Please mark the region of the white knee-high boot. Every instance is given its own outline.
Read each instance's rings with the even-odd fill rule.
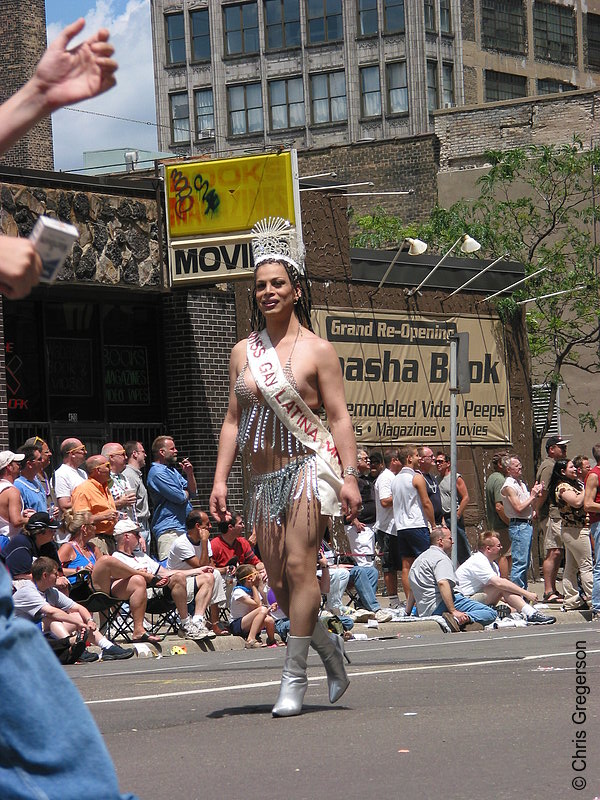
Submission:
[[[287,651],[283,669],[280,690],[277,700],[272,710],[272,715],[276,717],[291,716],[300,714],[304,697],[307,687],[307,678],[306,674],[308,651],[311,641],[311,637],[299,637],[290,635],[287,639]]]
[[[326,670],[329,692],[329,701],[334,704],[345,692],[350,682],[345,669],[344,658],[348,658],[345,654],[344,646],[342,637],[329,633],[321,623],[317,621],[310,644],[318,653]]]

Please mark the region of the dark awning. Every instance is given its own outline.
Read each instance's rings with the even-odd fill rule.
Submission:
[[[422,290],[435,289],[451,292],[475,276],[496,259],[448,257],[427,282]],[[383,277],[397,251],[352,248],[350,252],[353,281],[377,285]],[[407,287],[417,287],[441,259],[441,255],[411,256],[407,253],[401,253],[384,284]],[[499,291],[513,284],[525,276],[524,266],[521,262],[501,260],[493,267],[471,283],[462,292],[493,293]]]

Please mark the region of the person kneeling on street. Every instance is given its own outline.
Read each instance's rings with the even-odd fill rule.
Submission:
[[[452,632],[463,630],[480,630],[497,619],[497,612],[488,606],[467,598],[456,590],[458,582],[450,556],[452,549],[452,534],[445,525],[437,525],[430,531],[430,547],[416,558],[409,571],[410,590],[406,605],[406,613],[410,616],[415,602],[420,617],[429,616],[442,616]]]
[[[500,572],[496,560],[501,556],[502,548],[500,540],[494,531],[485,531],[478,536],[478,552],[471,556],[457,568],[458,590],[465,596],[492,607],[502,600],[510,607],[511,611],[517,613],[526,620],[527,624],[538,625],[546,625],[556,622],[556,617],[544,615],[530,604],[538,601],[537,595],[500,576]]]
[[[69,639],[74,634],[82,634],[79,639],[82,646],[75,659],[81,661],[98,661],[98,655],[85,650],[85,644],[88,637],[100,648],[102,661],[128,659],[134,655],[134,650],[123,648],[113,643],[100,633],[89,611],[60,592],[56,588],[58,569],[56,562],[50,558],[42,556],[35,561],[32,567],[32,581],[23,582],[13,596],[13,600],[16,616],[27,618],[36,623],[41,621],[43,633],[53,639]]]

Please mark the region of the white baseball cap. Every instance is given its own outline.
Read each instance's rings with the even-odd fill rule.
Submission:
[[[18,462],[22,461],[26,456],[23,454],[16,454],[10,450],[0,451],[0,470],[4,469],[11,463],[15,461]]]
[[[116,524],[113,531],[113,535],[117,536],[129,532],[134,532],[138,533],[140,529],[140,526],[130,519],[120,519]]]

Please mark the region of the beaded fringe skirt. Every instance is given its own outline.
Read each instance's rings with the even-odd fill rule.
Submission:
[[[292,461],[278,471],[251,476],[247,512],[247,518],[251,529],[261,524],[268,528],[270,523],[281,525],[296,501],[305,496],[309,508],[313,505],[313,501],[320,501],[317,479],[316,454],[311,454]]]

